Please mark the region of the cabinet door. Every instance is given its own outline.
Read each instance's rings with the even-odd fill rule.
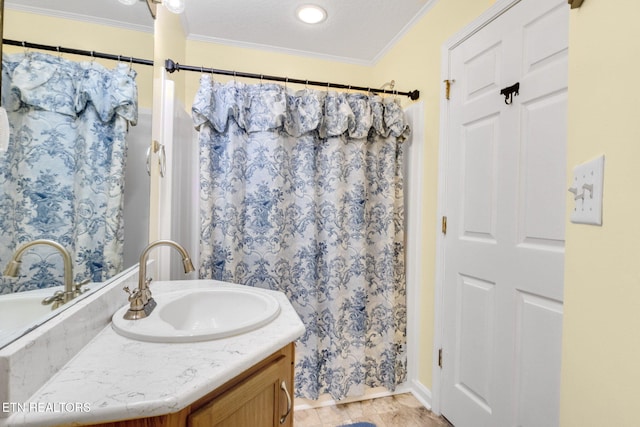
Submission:
[[[291,409],[293,403],[290,395],[292,380],[291,358],[283,355],[251,376],[190,415],[188,425],[192,427],[265,427],[292,426],[292,414],[288,414],[281,425],[281,420]]]

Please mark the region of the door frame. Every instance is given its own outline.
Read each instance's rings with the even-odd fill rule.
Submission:
[[[440,108],[438,170],[438,182],[436,240],[434,313],[434,344],[432,352],[432,411],[436,414],[441,415],[442,379],[441,370],[439,366],[439,350],[442,346],[444,331],[444,270],[445,266],[444,237],[440,220],[446,215],[445,203],[448,195],[446,181],[449,138],[448,129],[450,114],[444,81],[451,79],[450,73],[451,63],[450,58],[453,50],[504,13],[523,0],[497,0],[489,9],[446,41],[441,48],[441,77],[442,85],[440,99]]]

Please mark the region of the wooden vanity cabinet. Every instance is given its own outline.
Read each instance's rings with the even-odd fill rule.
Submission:
[[[268,427],[293,427],[293,386],[294,364],[294,344],[291,343],[179,412],[162,416],[128,420],[98,425],[105,427]]]
[[[251,375],[246,377],[234,386],[227,388],[207,403],[191,413],[187,419],[189,427],[263,427],[292,426],[292,399],[293,373],[292,369],[293,353],[290,344],[280,355]]]

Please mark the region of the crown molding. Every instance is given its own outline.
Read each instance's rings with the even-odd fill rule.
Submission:
[[[421,20],[432,7],[436,4],[438,0],[428,0],[411,20],[394,36],[384,48],[380,50],[370,63],[370,65],[374,65],[378,63],[410,30],[412,28]]]

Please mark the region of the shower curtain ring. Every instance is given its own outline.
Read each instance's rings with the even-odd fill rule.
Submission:
[[[59,58],[63,57],[62,56],[62,54],[60,50],[60,46],[57,46],[56,49],[58,53]]]

